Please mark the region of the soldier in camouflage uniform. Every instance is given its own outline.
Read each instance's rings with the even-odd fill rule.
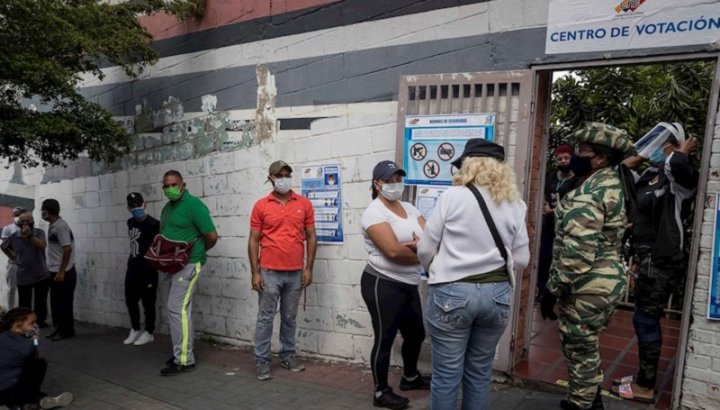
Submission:
[[[627,285],[626,273],[620,256],[621,240],[626,224],[623,187],[618,173],[614,168],[628,154],[634,151],[632,142],[624,130],[601,123],[589,123],[573,135],[578,145],[577,154],[570,163],[575,175],[588,177],[578,188],[568,194],[556,209],[556,236],[553,252],[553,263],[548,284],[548,291],[558,297],[560,335],[569,375],[568,399],[561,402],[562,409],[603,409],[599,386],[603,379],[598,343],[600,335],[604,330]]]

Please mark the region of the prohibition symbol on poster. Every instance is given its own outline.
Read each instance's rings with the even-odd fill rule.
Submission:
[[[429,160],[424,164],[423,169],[425,176],[431,179],[437,177],[440,172],[440,168],[439,163],[433,160]]]
[[[427,149],[425,145],[421,143],[415,143],[417,144],[413,144],[410,151],[411,155],[414,160],[419,161],[425,158],[427,154]]]
[[[480,138],[494,142],[494,131],[495,113],[468,113],[464,114],[453,114],[405,116],[405,124],[403,150],[403,168],[407,174],[403,182],[408,185],[451,185],[453,177],[450,163],[460,155],[462,148],[470,138]]]
[[[441,144],[440,144],[438,148],[438,158],[444,161],[448,161],[453,158],[455,151],[454,146],[451,144],[446,142]]]

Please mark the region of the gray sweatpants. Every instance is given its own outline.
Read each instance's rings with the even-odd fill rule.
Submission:
[[[14,263],[8,262],[7,265],[5,282],[2,287],[3,287],[3,293],[0,300],[0,306],[5,307],[9,310],[17,306],[16,303],[17,281],[17,265]]]
[[[182,270],[171,277],[171,284],[167,304],[169,325],[173,347],[173,353],[176,364],[185,365],[190,365],[195,363],[193,351],[193,341],[194,337],[192,315],[192,301],[194,292],[198,278],[202,270],[202,264],[198,262],[189,264]]]

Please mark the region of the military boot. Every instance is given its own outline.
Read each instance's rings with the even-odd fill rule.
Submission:
[[[563,410],[604,410],[603,402],[601,397],[600,388],[598,391],[590,407],[585,409],[580,407],[566,399],[561,400],[560,405]]]

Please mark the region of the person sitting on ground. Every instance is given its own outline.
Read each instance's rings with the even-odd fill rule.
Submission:
[[[67,406],[72,403],[73,397],[71,393],[66,392],[54,397],[43,394],[40,389],[47,369],[47,362],[39,357],[37,348],[38,330],[36,323],[37,316],[31,309],[20,307],[8,311],[0,316],[0,405],[25,409],[49,409]]]

